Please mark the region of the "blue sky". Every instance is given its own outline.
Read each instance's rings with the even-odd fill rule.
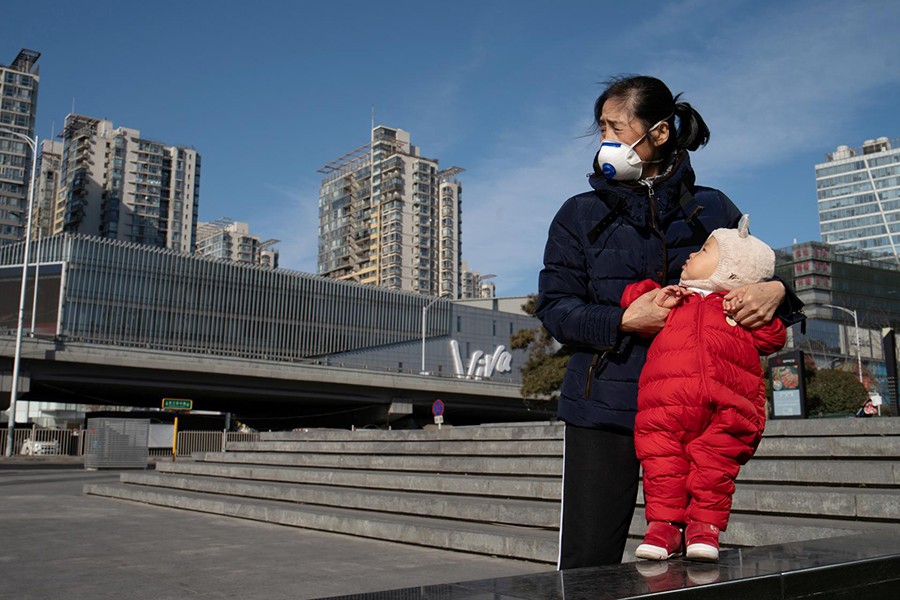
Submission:
[[[700,111],[712,131],[711,144],[692,155],[699,183],[723,189],[751,218],[754,234],[776,247],[819,238],[813,166],[839,145],[858,146],[872,137],[900,138],[900,3],[891,0],[831,1],[690,0],[671,2],[460,0],[454,3],[392,2],[184,1],[131,2],[30,0],[5,4],[0,22],[0,63],[9,64],[22,46],[42,52],[37,135],[43,139],[58,131],[71,110],[139,130],[145,138],[194,147],[203,155],[200,220],[228,217],[245,222],[262,238],[279,238],[282,267],[315,272],[319,167],[368,141],[371,108],[374,104],[377,123],[406,129],[426,156],[440,159],[441,167],[463,166],[463,254],[472,269],[496,275],[498,295],[518,295],[534,292],[548,224],[564,199],[583,190],[598,139],[587,135],[601,80],[620,73],[655,74]]]

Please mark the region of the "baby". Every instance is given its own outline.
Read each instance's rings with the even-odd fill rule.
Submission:
[[[727,315],[739,300],[726,304],[723,297],[729,291],[773,277],[775,254],[764,242],[748,234],[749,217],[744,214],[737,229],[715,229],[700,250],[691,254],[683,267],[680,284],[658,289],[656,304],[671,309],[664,328],[652,342],[639,380],[638,409],[635,426],[635,449],[642,464],[647,532],[634,554],[639,558],[661,561],[684,552],[689,559],[713,561],[718,560],[718,535],[728,524],[736,475],[757,449],[765,424],[765,385],[759,357],[782,349],[786,336],[784,325],[778,318],[754,330],[745,329]],[[660,286],[649,280],[629,285],[623,293],[622,306],[627,306],[642,294]]]

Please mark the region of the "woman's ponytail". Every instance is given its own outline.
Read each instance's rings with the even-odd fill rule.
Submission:
[[[674,113],[677,124],[675,139],[675,148],[694,151],[709,142],[710,131],[699,113],[688,102],[679,102],[680,94],[674,97],[675,105]]]

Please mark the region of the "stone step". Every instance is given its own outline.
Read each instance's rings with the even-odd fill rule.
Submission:
[[[764,437],[779,437],[784,436],[793,437],[838,436],[900,436],[900,418],[892,417],[874,417],[872,418],[832,418],[767,420]]]
[[[244,480],[379,490],[412,491],[425,493],[547,500],[558,503],[562,494],[559,478],[515,477],[488,477],[468,475],[273,467],[253,465],[237,465],[200,462],[161,462],[156,465],[157,474],[194,475]],[[896,490],[852,487],[837,487],[758,484],[740,481],[733,499],[735,512],[768,513],[791,515],[818,515],[838,518],[900,521],[900,496]]]
[[[536,476],[562,476],[562,459],[558,457],[512,457],[473,456],[374,455],[250,452],[196,453],[195,460],[206,462],[334,469],[407,471],[443,474],[455,473],[505,475],[524,473]],[[758,456],[741,469],[738,481],[764,483],[807,483],[819,485],[858,485],[893,487],[900,485],[900,461],[888,461],[808,459],[804,460],[772,459]]]
[[[407,491],[365,489],[330,486],[300,485],[273,482],[245,481],[208,477],[133,472],[122,474],[121,481],[128,484],[173,488],[221,495],[268,499],[293,503],[321,505],[385,513],[397,513],[460,520],[507,524],[543,528],[559,528],[559,502],[471,496],[454,496]]]
[[[869,532],[894,532],[900,536],[900,524],[872,523],[868,522],[832,520],[808,517],[786,517],[732,513],[727,530],[720,533],[720,545],[724,547],[747,547],[826,538]],[[638,538],[642,537],[646,529],[643,511],[639,509],[635,512],[628,535]]]
[[[788,458],[830,457],[841,458],[857,458],[864,457],[868,460],[888,459],[893,460],[900,460],[900,436],[882,437],[878,436],[856,437],[840,436],[821,436],[807,438],[785,437],[763,437],[754,459],[783,457]]]
[[[156,464],[156,472],[190,475],[202,475],[237,479],[320,485],[330,485],[371,489],[407,490],[458,495],[496,496],[510,498],[543,499],[559,502],[561,481],[558,477],[531,477],[527,476],[505,477],[482,477],[462,474],[430,473],[302,468],[285,468],[268,466],[202,462],[160,462]]]
[[[469,476],[437,476],[433,475],[372,472],[335,472],[306,469],[301,470],[190,463],[158,463],[158,476],[195,476],[215,478],[225,481],[237,480],[250,487],[265,482],[311,486],[317,489],[327,489],[327,485],[342,491],[330,496],[329,502],[345,505],[338,495],[348,488],[371,490],[373,494],[380,490],[388,490],[396,494],[411,492],[446,496],[452,502],[469,505],[466,496],[478,497],[476,504],[490,505],[489,498],[500,498],[500,502],[512,505],[516,500],[547,501],[552,506],[535,505],[535,515],[531,511],[531,504],[515,504],[521,512],[519,523],[553,527],[558,522],[559,480],[543,480],[532,478],[500,478]],[[829,517],[846,520],[875,520],[887,522],[900,522],[900,496],[893,490],[823,487],[809,488],[797,486],[739,484],[733,499],[733,514],[755,514]],[[226,494],[235,493],[205,487],[196,489]],[[189,487],[184,484],[171,484],[171,487]],[[138,474],[127,474],[122,477],[135,478]],[[638,506],[643,506],[643,498],[639,495]],[[410,508],[410,512],[424,512]]]
[[[249,451],[347,453],[470,455],[518,455],[562,456],[562,425],[550,425],[534,425],[448,428],[443,430],[390,431],[378,430],[314,430],[291,432],[273,432],[261,434],[264,442],[230,442],[227,449],[234,452]],[[763,458],[864,458],[868,460],[897,460],[900,456],[900,419],[841,419],[798,421],[771,421],[757,453],[756,460]]]
[[[440,430],[434,429],[413,430],[345,429],[322,429],[318,428],[284,432],[260,432],[261,441],[294,441],[317,440],[346,441],[371,440],[405,441],[457,440],[522,440],[563,439],[563,425],[558,422],[535,422],[537,423],[503,424],[456,427],[444,427]]]
[[[199,491],[120,483],[116,484],[95,484],[84,487],[86,493],[164,506],[361,536],[385,540],[544,562],[555,562],[558,540],[556,528],[543,528],[475,522],[415,515],[400,512],[388,513],[333,506],[301,504],[265,499],[204,493]],[[840,522],[807,518],[777,518],[735,514],[726,532],[720,537],[722,547],[744,547],[832,537],[869,531],[894,531],[900,534],[900,526],[857,522]],[[630,531],[632,541],[629,545],[631,553],[647,527],[639,509],[633,519]],[[480,514],[469,512],[469,517]]]
[[[286,432],[260,432],[261,440],[299,440],[328,439],[333,440],[386,439],[394,441],[407,440],[429,441],[437,436],[444,440],[459,439],[503,440],[538,439],[562,439],[564,427],[560,422],[513,423],[457,427],[447,426],[439,430],[433,428],[421,430],[391,430],[369,429],[350,430],[342,429],[308,429]],[[828,437],[881,436],[900,436],[900,418],[882,417],[878,418],[770,419],[767,423],[764,438],[779,437],[811,437],[824,436]]]
[[[721,543],[725,546],[733,545],[747,547],[835,537],[853,534],[878,531],[890,531],[900,535],[900,525],[854,521],[847,521],[794,517],[773,518],[767,515],[736,515],[729,521],[728,530],[721,534]]]
[[[125,472],[120,484],[95,485],[85,492],[174,507],[398,542],[551,563],[556,561],[562,464],[562,426],[557,424],[445,428],[439,431],[325,430],[266,433],[259,442],[230,442],[227,452],[197,453],[193,462],[158,462],[156,472]],[[748,547],[886,530],[900,533],[900,418],[773,422],[755,458],[740,472],[729,529],[721,535],[722,547]],[[631,525],[626,561],[630,558],[646,527],[641,497]]]
[[[900,523],[900,492],[895,489],[872,489],[849,487],[814,487],[754,484],[738,482],[733,499],[733,511],[738,512],[773,513],[788,515],[812,515],[848,520],[867,519]]]
[[[474,456],[516,456],[552,456],[563,457],[563,440],[446,440],[436,439],[431,441],[342,440],[288,441],[229,442],[226,447],[227,452],[288,452],[334,454],[341,453],[354,454],[407,455]]]
[[[737,481],[740,482],[808,484],[815,485],[865,485],[887,487],[896,487],[900,482],[900,461],[835,460],[800,460],[755,458],[741,468]]]
[[[808,517],[818,519],[826,519],[835,523],[846,522],[852,524],[862,521],[900,524],[900,497],[895,490],[840,487],[779,486],[739,483],[733,498],[732,515],[759,515],[766,518],[789,517]],[[638,507],[645,506],[641,488],[638,498]]]
[[[291,452],[314,453],[390,454],[460,456],[563,456],[563,440],[474,440],[458,439],[452,440],[434,439],[426,441],[344,439],[328,439],[324,440],[314,440],[239,442],[228,442],[226,450],[230,452]],[[810,438],[777,437],[763,438],[755,458],[865,458],[869,460],[900,460],[900,437],[849,437],[823,436]]]
[[[268,500],[215,496],[190,491],[121,484],[90,484],[85,486],[85,493],[173,508],[183,509],[259,521],[423,546],[539,562],[556,563],[558,551],[558,532],[554,530],[527,528],[509,525],[479,524],[398,514],[387,515],[365,511],[322,506],[295,505]]]
[[[209,452],[194,454],[194,460],[235,464],[250,464],[341,469],[405,471],[440,473],[472,473],[502,475],[525,473],[538,476],[562,476],[562,460],[557,457],[524,457],[520,458],[483,456],[479,457],[455,456],[360,455],[338,454],[312,454],[257,452]]]
[[[563,440],[494,441],[448,440],[418,441],[412,442],[376,440],[319,440],[315,441],[283,441],[229,442],[226,449],[230,452],[278,452],[371,454],[394,455],[488,456],[548,456],[563,457]],[[803,459],[818,458],[839,458],[843,459],[864,458],[868,461],[900,459],[900,437],[837,437],[791,438],[763,438],[754,460],[765,458]]]

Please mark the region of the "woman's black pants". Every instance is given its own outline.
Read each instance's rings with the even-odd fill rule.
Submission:
[[[563,490],[558,569],[565,569],[621,563],[636,502],[639,476],[639,462],[636,458],[632,431],[582,428],[567,424],[565,428]]]

